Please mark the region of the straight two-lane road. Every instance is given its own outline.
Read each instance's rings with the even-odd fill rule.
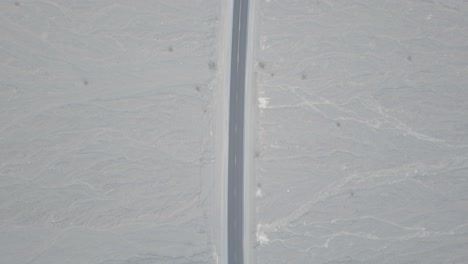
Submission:
[[[229,121],[229,140],[228,163],[228,264],[244,264],[243,243],[243,185],[244,181],[243,177],[244,163],[244,111],[246,67],[247,37],[248,12],[249,0],[234,0],[232,42],[231,59]]]

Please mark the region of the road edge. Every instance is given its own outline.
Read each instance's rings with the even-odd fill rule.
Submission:
[[[216,264],[228,264],[228,245],[227,241],[228,237],[227,218],[228,208],[227,204],[228,200],[228,147],[229,138],[225,135],[229,135],[229,107],[231,51],[233,10],[233,0],[221,1],[220,8],[220,25],[217,38],[218,46],[218,59],[217,64],[219,81],[217,87],[214,98],[216,117],[216,137],[214,174],[220,183],[215,185],[221,187],[215,198],[219,199],[217,205],[219,208],[214,212],[220,216],[217,225],[220,229],[214,251]]]
[[[257,103],[256,75],[255,52],[257,42],[256,33],[257,16],[255,15],[257,10],[257,0],[250,0],[249,4],[248,27],[247,43],[246,66],[245,96],[244,139],[244,205],[244,243],[244,263],[251,264],[256,264],[256,233],[255,204],[256,179],[255,178],[255,150]]]

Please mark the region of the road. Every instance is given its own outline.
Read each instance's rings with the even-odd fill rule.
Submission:
[[[228,164],[228,264],[240,264],[244,263],[243,256],[243,196],[244,138],[244,111],[246,64],[248,11],[249,0],[234,0],[232,40],[231,61],[230,86],[229,125],[229,141]]]

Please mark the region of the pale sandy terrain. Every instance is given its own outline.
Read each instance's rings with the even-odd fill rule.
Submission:
[[[220,176],[214,173],[218,129],[216,123],[220,80],[218,63],[222,50],[218,48],[221,25],[221,2],[213,0],[155,1],[132,1],[41,0],[37,1],[1,1],[0,6],[0,263],[62,264],[69,263],[106,264],[129,263],[216,263],[219,257],[222,190]]]
[[[463,1],[340,1],[262,0],[258,2],[257,46],[256,55],[258,76],[256,80],[259,102],[257,125],[255,175],[256,179],[257,263],[261,264],[286,263],[369,263],[413,264],[468,263],[468,3]]]

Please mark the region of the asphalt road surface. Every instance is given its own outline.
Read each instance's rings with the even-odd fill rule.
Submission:
[[[243,258],[243,179],[244,126],[244,103],[246,67],[247,31],[249,0],[234,0],[233,21],[231,64],[230,89],[229,124],[229,143],[228,166],[228,264],[240,264],[244,263]]]

